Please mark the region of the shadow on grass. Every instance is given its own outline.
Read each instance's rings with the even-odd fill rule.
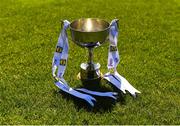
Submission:
[[[111,112],[112,109],[116,102],[120,102],[119,103],[124,105],[126,103],[125,100],[125,95],[117,89],[114,87],[107,86],[107,84],[103,85],[101,83],[98,87],[98,85],[94,86],[96,87],[92,86],[83,85],[85,86],[80,86],[77,88],[85,88],[93,91],[106,92],[111,91],[116,92],[118,93],[117,98],[117,100],[111,99],[113,98],[99,96],[91,95],[92,96],[96,99],[96,102],[93,104],[96,106],[92,107],[86,102],[86,101],[75,97],[71,95],[60,90],[59,92],[63,97],[64,98],[68,100],[72,100],[74,103],[77,109],[78,110],[82,109],[82,108],[87,110],[87,111],[96,113],[99,112],[97,113]]]

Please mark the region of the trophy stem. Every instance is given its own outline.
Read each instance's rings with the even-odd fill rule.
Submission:
[[[99,84],[101,79],[100,70],[99,71],[100,67],[100,64],[98,63],[94,63],[93,60],[93,47],[89,47],[88,50],[89,55],[88,58],[88,63],[83,63],[81,64],[81,68],[80,77],[84,85],[91,84]]]
[[[88,60],[88,64],[93,64],[93,48],[88,48],[89,56]]]
[[[92,70],[90,71],[95,70],[93,60],[93,48],[88,48],[89,55],[88,60],[88,70]]]

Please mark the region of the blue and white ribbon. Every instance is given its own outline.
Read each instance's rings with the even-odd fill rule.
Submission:
[[[52,74],[55,80],[55,84],[58,88],[67,93],[71,95],[84,100],[88,103],[93,107],[95,102],[96,102],[96,99],[93,96],[97,96],[104,97],[109,97],[115,100],[116,100],[116,97],[114,97],[118,94],[114,92],[100,92],[92,91],[82,88],[83,89],[78,89],[74,90],[73,88],[69,87],[67,83],[63,77],[67,65],[68,55],[69,46],[68,44],[67,31],[66,31],[68,28],[70,23],[66,20],[64,20],[63,23],[64,24],[59,37],[58,40],[56,47],[56,51],[54,54],[52,65]],[[92,96],[89,95],[94,95]],[[84,93],[81,93],[82,92]]]
[[[120,90],[124,93],[126,93],[126,91],[130,92],[131,95],[135,97],[136,97],[136,93],[142,93],[136,89],[123,77],[117,72],[116,68],[119,63],[120,59],[119,56],[118,47],[117,49],[118,28],[117,19],[113,19],[110,25],[109,39],[110,41],[108,56],[108,62],[107,67],[109,71],[109,72],[104,75],[104,79],[105,79],[111,83],[109,84],[111,84]]]
[[[78,91],[91,95],[99,96],[103,97],[107,97],[111,98],[115,100],[117,99],[116,96],[119,95],[115,92],[99,92],[88,90],[84,88],[79,88],[81,89],[75,89]]]
[[[55,84],[58,88],[67,93],[73,96],[81,99],[86,101],[88,103],[93,107],[95,102],[96,102],[96,99],[93,97],[89,95],[81,93],[73,89],[67,85],[65,84],[60,80],[58,81],[56,81]]]

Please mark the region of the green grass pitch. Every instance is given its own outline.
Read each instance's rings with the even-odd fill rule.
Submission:
[[[179,45],[180,25],[180,0],[85,0],[0,0],[0,124],[180,124],[180,86],[178,82]],[[120,53],[121,59],[120,63],[117,68],[119,73],[125,77],[133,86],[142,92],[137,99],[133,99],[130,95],[126,95],[125,104],[118,102],[113,106],[112,110],[87,111],[86,109],[82,108],[77,109],[77,105],[70,99],[64,98],[64,96],[58,93],[58,90],[53,83],[53,79],[51,75],[51,65],[56,43],[60,32],[60,20],[66,19],[71,21],[83,17],[92,17],[105,19],[110,22],[113,18],[119,18],[120,33],[118,37],[118,48]],[[77,46],[69,39],[70,48],[68,66],[65,74],[65,78],[68,82],[70,86],[75,87],[81,84],[76,78],[79,68],[80,63],[87,61],[87,50],[81,48]],[[106,64],[107,64],[108,43],[107,42],[94,50],[94,61],[100,63],[102,73],[107,72]]]

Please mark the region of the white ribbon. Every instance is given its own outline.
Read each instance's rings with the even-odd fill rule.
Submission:
[[[69,46],[68,44],[67,31],[66,31],[69,26],[70,23],[66,20],[64,20],[63,24],[64,24],[59,37],[58,42],[56,46],[56,51],[54,54],[52,65],[52,74],[55,79],[55,84],[58,88],[67,93],[76,97],[84,100],[92,106],[94,106],[94,102],[97,100],[94,97],[90,96],[90,95],[98,96],[110,97],[111,98],[116,100],[116,97],[114,97],[118,94],[114,92],[97,92],[88,90],[83,88],[84,89],[79,89],[75,90],[68,86],[67,82],[64,80],[63,76],[67,65],[68,55]],[[91,94],[89,95],[87,95],[87,94]],[[80,92],[77,91],[79,91],[82,91]],[[86,94],[83,93],[88,93]],[[57,69],[58,67],[58,71]]]
[[[69,27],[70,22],[66,20],[65,19],[64,24],[59,37],[58,40],[56,47],[56,52],[54,54],[52,67],[53,77],[56,77],[56,71],[57,73],[57,77],[59,78],[63,78],[64,73],[66,68],[68,56],[68,48],[69,50],[68,41],[66,29]],[[58,66],[58,70],[57,72],[57,68]]]
[[[116,68],[119,63],[120,60],[119,55],[118,49],[117,46],[118,30],[118,28],[117,19],[115,19],[111,22],[110,27],[109,38],[110,42],[108,56],[108,63],[107,65],[109,72],[104,75],[104,79],[105,79],[111,83],[113,85],[124,93],[126,93],[126,90],[130,92],[132,96],[136,97],[136,93],[142,93],[136,89],[123,77],[117,72]],[[114,71],[113,72],[113,73],[110,72]]]
[[[117,20],[115,19],[111,22],[110,26],[109,37],[110,44],[109,47],[108,58],[108,62],[107,66],[109,70],[110,69],[112,68],[116,70],[116,68],[119,62],[120,61],[119,56],[117,45],[118,28],[116,21],[117,23]]]
[[[99,92],[88,90],[84,88],[79,88],[81,89],[75,89],[77,90],[87,94],[98,96],[105,97],[109,97],[115,100],[118,98],[116,98],[117,94],[116,92]]]
[[[81,93],[71,88],[67,85],[66,85],[60,80],[58,81],[56,81],[55,84],[58,88],[67,93],[71,95],[84,100],[89,103],[92,107],[94,106],[94,102],[96,102],[96,99],[93,97],[89,95]]]

